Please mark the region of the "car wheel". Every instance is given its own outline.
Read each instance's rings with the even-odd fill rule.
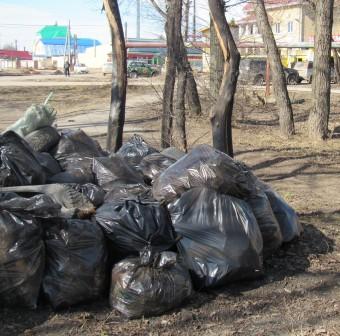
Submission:
[[[296,77],[297,76],[291,75],[289,76],[288,76],[287,80],[287,84],[290,85],[297,85],[298,83],[298,81]]]
[[[138,76],[137,72],[131,72],[130,74],[130,78],[136,79]]]
[[[254,85],[261,86],[263,86],[265,83],[264,77],[261,75],[257,75],[259,76],[256,76],[254,81]]]

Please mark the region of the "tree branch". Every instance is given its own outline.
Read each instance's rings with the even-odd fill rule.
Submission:
[[[155,0],[149,0],[150,2],[154,7],[159,14],[165,19],[166,19],[166,13],[163,11]]]

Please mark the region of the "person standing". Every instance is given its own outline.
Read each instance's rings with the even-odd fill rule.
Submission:
[[[66,60],[66,62],[64,64],[64,73],[66,77],[70,77],[70,64],[68,60]]]

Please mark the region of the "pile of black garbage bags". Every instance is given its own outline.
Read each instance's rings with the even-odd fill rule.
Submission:
[[[96,141],[80,130],[69,130],[58,132],[54,127],[44,127],[23,138],[11,131],[0,136],[0,306],[37,308],[38,303],[47,302],[57,309],[97,300],[108,299],[111,306],[130,318],[160,314],[179,306],[196,291],[221,286],[243,279],[252,279],[263,275],[263,259],[277,250],[281,245],[299,237],[302,231],[296,213],[272,188],[259,180],[245,165],[206,145],[197,146],[187,154],[172,148],[161,152],[151,147],[139,136],[135,135],[116,153],[105,152]],[[97,210],[86,218],[78,218],[76,210],[72,216],[65,216],[61,209],[64,205],[57,202],[53,195],[46,194],[40,189],[23,192],[10,187],[52,184],[67,184],[86,198]]]

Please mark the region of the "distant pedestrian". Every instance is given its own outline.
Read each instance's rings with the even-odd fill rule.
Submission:
[[[70,64],[68,60],[64,63],[64,73],[66,77],[70,77]]]

